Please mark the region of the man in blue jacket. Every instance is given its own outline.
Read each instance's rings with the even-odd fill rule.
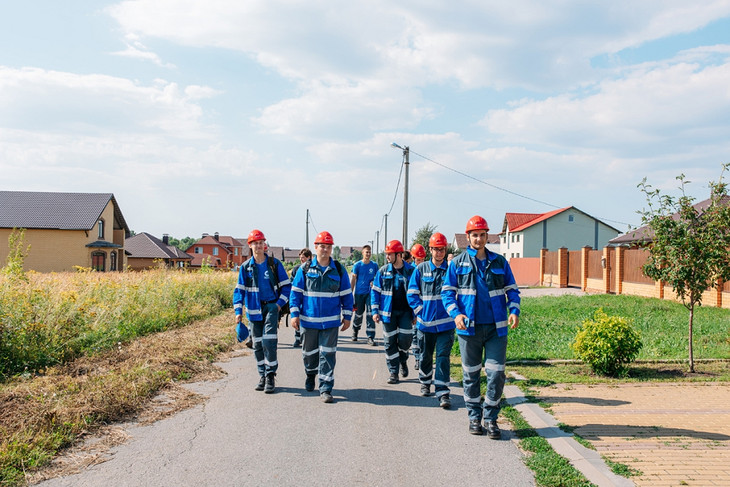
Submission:
[[[302,265],[294,278],[291,295],[290,309],[292,326],[296,329],[302,328],[302,354],[306,374],[305,389],[310,392],[314,390],[316,377],[319,373],[319,390],[321,399],[326,403],[333,403],[332,391],[334,383],[334,370],[336,362],[336,350],[339,326],[343,332],[349,328],[353,306],[352,290],[346,269],[337,261],[331,257],[334,241],[330,232],[320,232],[315,239],[315,257],[313,261]]]
[[[449,384],[450,380],[450,355],[454,340],[455,323],[444,307],[441,297],[443,279],[448,267],[445,260],[447,243],[446,237],[440,233],[434,233],[430,238],[429,243],[432,259],[417,266],[411,277],[408,290],[408,301],[417,318],[417,325],[421,340],[421,354],[419,376],[422,396],[429,396],[431,384],[435,385],[435,393],[441,407],[447,409],[451,407]],[[433,356],[436,350],[435,381]]]
[[[237,326],[242,326],[242,312],[245,304],[247,319],[252,325],[253,347],[260,379],[255,389],[267,393],[273,393],[275,389],[275,377],[278,367],[277,354],[279,311],[288,302],[291,288],[290,280],[281,262],[265,253],[266,244],[264,235],[259,229],[250,231],[247,241],[254,255],[240,267],[238,282],[233,294],[234,309],[236,316]]]
[[[505,369],[508,327],[515,328],[519,324],[520,300],[518,288],[509,265],[505,258],[486,249],[488,226],[486,220],[480,216],[474,216],[467,223],[466,230],[469,246],[466,251],[451,260],[443,285],[441,296],[447,312],[455,320],[462,361],[464,397],[470,422],[469,433],[477,435],[483,434],[481,420],[483,414],[486,432],[491,439],[499,439],[501,435],[497,422],[505,379]],[[480,389],[480,377],[482,366],[486,369],[487,388],[482,407]]]
[[[353,328],[352,341],[356,342],[364,319],[367,323],[366,331],[368,344],[374,347],[375,343],[375,324],[373,320],[370,302],[370,294],[372,283],[378,270],[378,265],[370,260],[372,253],[370,245],[364,245],[362,251],[363,259],[355,263],[352,269],[351,286],[354,291],[355,312],[353,322]]]
[[[413,334],[414,314],[407,301],[407,288],[414,267],[403,260],[404,247],[400,241],[392,240],[384,247],[388,263],[380,268],[374,280],[371,292],[371,303],[374,321],[378,324],[382,321],[386,359],[390,375],[387,383],[396,385],[399,381],[398,374],[399,365],[402,377],[407,377],[409,372],[407,364],[408,352],[412,344]]]

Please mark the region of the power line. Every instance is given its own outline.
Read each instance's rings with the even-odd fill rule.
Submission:
[[[426,160],[446,169],[461,175],[467,178],[491,187],[498,190],[535,202],[557,209],[562,207],[539,200],[504,188],[480,179],[436,161],[412,150],[410,152],[419,156]],[[627,223],[605,218],[600,218],[601,220],[626,225],[630,225]]]
[[[402,162],[397,183],[393,200],[390,208],[388,212],[387,211],[387,215],[390,215],[397,197],[399,187],[403,171],[405,157],[402,161]],[[382,224],[381,227],[382,229]]]

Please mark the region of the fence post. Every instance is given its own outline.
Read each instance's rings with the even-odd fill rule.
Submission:
[[[568,250],[565,246],[558,249],[558,271],[559,275],[558,278],[559,288],[568,288],[568,261]]]
[[[615,290],[617,295],[622,294],[622,284],[624,276],[624,255],[625,247],[617,247],[615,252],[616,262],[614,269],[615,269]]]
[[[540,251],[539,275],[539,282],[540,286],[544,286],[544,278],[545,274],[546,260],[548,249],[542,248]]]
[[[609,260],[610,256],[610,252],[608,247],[603,248],[602,264],[603,286],[603,290],[604,294],[609,294],[611,288],[609,280],[610,278],[610,272],[612,264]]]
[[[581,250],[581,262],[582,266],[581,275],[581,290],[585,292],[587,288],[588,271],[589,259],[589,253],[592,248],[591,246],[584,246]]]

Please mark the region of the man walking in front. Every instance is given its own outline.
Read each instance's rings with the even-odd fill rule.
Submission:
[[[380,268],[374,280],[371,292],[371,303],[374,321],[378,323],[382,321],[386,359],[390,375],[387,384],[397,384],[399,380],[398,374],[399,366],[402,377],[407,377],[409,372],[407,364],[408,352],[413,339],[414,314],[407,301],[407,288],[414,267],[403,260],[404,247],[400,241],[392,240],[386,245],[385,252],[388,263]]]
[[[260,379],[255,389],[267,393],[273,393],[275,389],[275,377],[278,367],[277,354],[279,311],[288,302],[291,288],[290,280],[281,262],[265,253],[266,244],[264,235],[259,229],[250,231],[247,241],[254,255],[240,267],[238,282],[233,295],[233,301],[237,324],[242,323],[242,312],[245,305],[247,318],[252,325],[251,332],[253,339],[253,347]]]
[[[434,233],[430,238],[429,243],[432,259],[417,266],[411,277],[408,290],[408,301],[417,318],[417,325],[421,343],[421,353],[419,377],[422,396],[429,396],[431,385],[435,385],[435,393],[441,407],[447,409],[451,407],[449,384],[450,380],[450,355],[454,340],[455,323],[444,307],[441,297],[443,278],[447,271],[447,265],[445,261],[447,242],[446,237],[440,233]],[[433,356],[436,351],[435,376],[434,381],[434,365]]]
[[[364,319],[366,319],[367,325],[366,331],[368,344],[374,347],[375,343],[375,324],[373,320],[370,301],[370,292],[373,281],[378,270],[378,266],[370,260],[372,253],[370,245],[364,245],[362,252],[363,259],[354,264],[352,271],[351,282],[351,286],[354,291],[354,299],[355,307],[353,323],[352,341],[356,342]]]
[[[315,257],[313,261],[302,265],[294,278],[292,287],[290,308],[292,326],[296,329],[302,328],[302,353],[306,376],[305,389],[311,392],[315,386],[315,379],[319,374],[319,390],[321,399],[326,403],[333,403],[334,370],[336,362],[336,351],[339,326],[343,332],[349,328],[353,306],[353,298],[347,271],[340,263],[331,257],[334,240],[329,232],[324,231],[318,234],[315,240]]]
[[[441,294],[444,306],[451,317],[455,320],[462,361],[464,397],[470,422],[469,429],[470,434],[481,435],[485,432],[480,423],[483,415],[487,435],[492,439],[499,439],[501,434],[497,421],[504,384],[508,326],[515,328],[519,324],[520,302],[519,291],[510,267],[505,258],[486,249],[488,226],[486,220],[480,216],[474,216],[467,222],[466,231],[469,245],[466,251],[452,259],[446,274]],[[485,369],[487,380],[486,394],[482,405],[480,390],[480,376],[483,365]]]

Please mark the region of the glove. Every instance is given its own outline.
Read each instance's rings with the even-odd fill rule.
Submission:
[[[236,333],[238,342],[244,342],[249,336],[249,331],[247,326],[242,322],[236,324]]]

